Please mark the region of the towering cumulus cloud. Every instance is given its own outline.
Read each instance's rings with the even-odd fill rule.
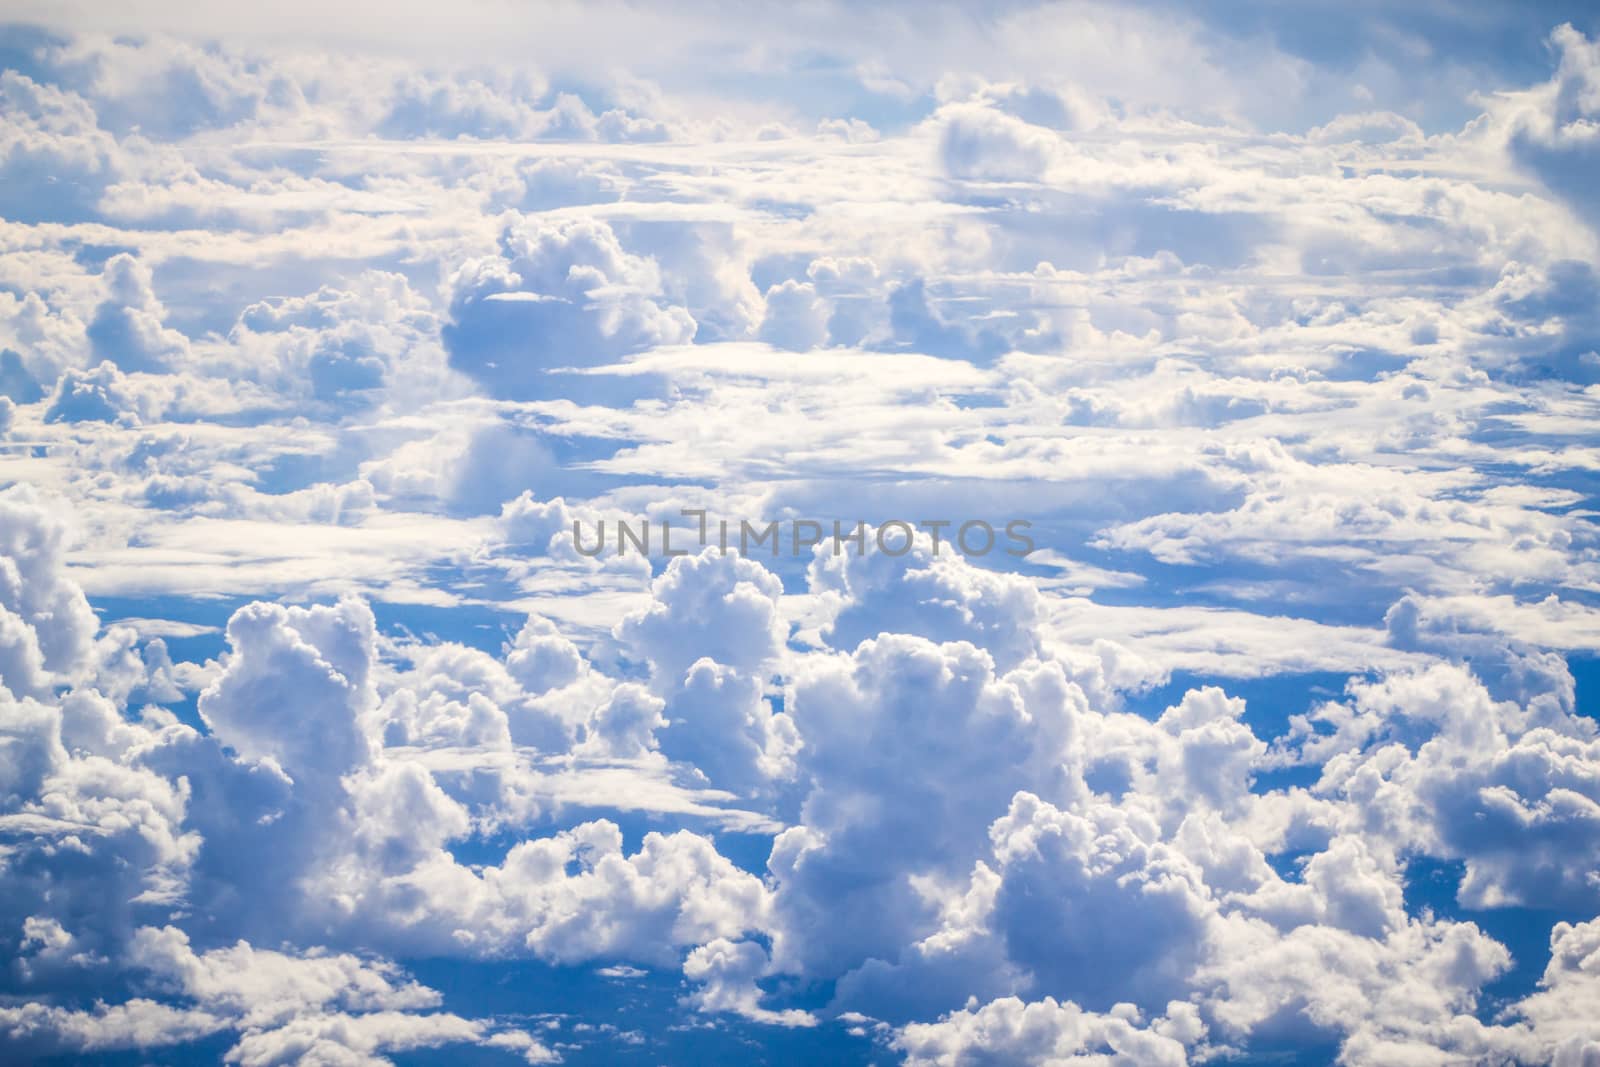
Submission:
[[[39,1064],[1105,1064],[1600,1065],[1600,17],[1589,3],[1423,6],[1031,3],[892,5],[337,5],[301,13],[148,3],[117,11],[12,0],[0,15],[0,1063]]]

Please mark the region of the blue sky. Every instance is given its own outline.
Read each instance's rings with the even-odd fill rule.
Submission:
[[[1600,1049],[1600,542],[1594,527],[1600,447],[1600,21],[1587,4],[696,4],[119,5],[6,2],[0,21],[0,1061],[69,1064],[781,1064],[1594,1063]],[[779,549],[718,550],[716,522],[779,524]],[[652,553],[618,548],[617,523],[653,530]],[[960,549],[979,523],[997,532],[994,551]],[[864,534],[833,552],[831,526]]]

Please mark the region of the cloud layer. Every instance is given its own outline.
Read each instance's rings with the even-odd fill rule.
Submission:
[[[437,12],[284,40],[250,24],[112,36],[36,12],[0,53],[0,1007],[0,1056],[60,1063],[128,1053],[241,1064],[410,1062],[473,1053],[510,1062],[697,1062],[736,1055],[836,1062],[1185,1064],[1255,1056],[1344,1064],[1588,1063],[1600,1056],[1600,742],[1592,689],[1600,643],[1600,548],[1592,519],[1600,403],[1600,234],[1592,184],[1600,109],[1597,28],[1487,12],[1470,33],[1370,13],[1313,48],[1277,20],[1090,5],[799,11],[786,34],[731,9],[676,18],[632,8],[604,63],[592,59],[605,14],[549,13],[536,48],[519,22],[473,58],[453,55],[486,16],[467,3],[427,63],[406,52]],[[956,551],[968,520],[1026,523],[1028,555]],[[616,524],[673,524],[674,551],[619,551]],[[782,521],[779,542],[721,551],[717,523]],[[835,523],[871,551],[834,550]]]

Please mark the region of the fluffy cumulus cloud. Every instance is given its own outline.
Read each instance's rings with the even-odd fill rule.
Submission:
[[[162,320],[165,310],[153,292],[150,270],[130,255],[122,253],[108,261],[103,272],[104,299],[97,307],[87,330],[92,353],[98,358],[112,362],[123,370],[160,372],[175,369],[187,353],[187,341],[183,335],[164,326]]]
[[[1600,729],[1596,725],[1600,552],[1593,511],[1600,404],[1600,25],[1586,9],[1390,13],[1315,3],[1285,14],[1136,4],[853,10],[830,1],[804,8],[328,11],[289,34],[269,15],[16,9],[0,67],[0,1061],[303,1064],[627,1062],[1581,1064],[1600,1062]]]
[[[466,1043],[522,1049],[530,1063],[555,1056],[527,1034],[512,1030],[498,1031],[456,1015],[436,1011],[441,994],[404,978],[392,964],[318,952],[298,956],[254,948],[245,942],[196,954],[184,932],[170,927],[136,929],[123,962],[162,1001],[141,996],[116,1005],[97,1004],[93,1009],[52,1008],[36,1003],[0,1010],[0,1017],[20,1047],[45,1052],[93,1053],[108,1050],[160,1048],[220,1033],[231,1033],[237,1040],[225,1054],[226,1062],[242,1064],[321,1063],[384,1063],[379,1053]]]
[[[0,628],[4,633],[4,685],[14,698],[50,693],[57,677],[72,677],[88,658],[98,622],[81,590],[65,576],[63,569],[67,530],[64,518],[44,505],[36,492],[26,485],[15,485],[0,493],[4,545],[0,607]]]
[[[326,285],[308,295],[261,300],[243,309],[229,334],[238,375],[256,380],[288,400],[349,407],[389,393],[455,392],[443,363],[436,314],[399,273],[372,270],[348,281],[348,288]]]
[[[1559,69],[1549,82],[1511,96],[1506,113],[1512,159],[1538,176],[1551,190],[1568,201],[1583,216],[1593,223],[1597,206],[1592,187],[1581,176],[1593,168],[1600,150],[1600,138],[1596,132],[1596,118],[1600,116],[1600,47],[1568,23],[1552,31],[1549,43],[1559,56]]]
[[[464,263],[451,281],[451,321],[442,332],[454,366],[479,380],[494,395],[519,399],[551,393],[551,375],[661,345],[685,342],[694,335],[695,321],[683,307],[663,303],[661,273],[654,259],[625,251],[610,226],[602,220],[576,220],[553,224],[515,219],[506,224],[499,237],[500,255]]]

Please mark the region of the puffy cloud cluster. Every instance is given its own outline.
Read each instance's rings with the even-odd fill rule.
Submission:
[[[1054,134],[1010,114],[979,104],[948,104],[940,113],[939,153],[945,170],[953,178],[972,180],[1010,181],[1035,181],[1044,178],[1053,163],[1058,142]]]
[[[372,270],[353,280],[348,289],[326,286],[305,296],[259,301],[244,309],[228,336],[233,348],[226,357],[237,364],[239,376],[256,379],[278,396],[296,399],[307,398],[339,409],[386,396],[402,402],[451,392],[438,339],[438,325],[429,303],[413,290],[402,275]]]
[[[1600,825],[1600,779],[1595,778],[1600,741],[1592,720],[1571,715],[1561,699],[1526,708],[1493,700],[1481,684],[1462,668],[1440,665],[1419,674],[1388,677],[1377,683],[1353,683],[1349,704],[1326,704],[1296,721],[1291,742],[1301,760],[1322,767],[1317,791],[1345,798],[1362,808],[1362,821],[1394,845],[1466,862],[1458,897],[1467,907],[1523,906],[1588,910],[1600,904],[1596,873],[1570,861],[1573,855],[1593,854]]]
[[[500,255],[465,263],[452,280],[451,321],[442,332],[454,367],[474,377],[496,396],[527,398],[575,388],[569,381],[556,385],[549,376],[556,371],[599,365],[648,347],[686,342],[692,338],[696,324],[684,308],[661,304],[661,277],[654,260],[624,251],[612,229],[602,221],[573,221],[553,224],[512,220],[500,232]]]
[[[19,71],[0,71],[0,97],[4,102],[0,131],[0,173],[5,174],[5,217],[26,220],[80,217],[92,206],[96,192],[108,182],[114,171],[115,140],[99,128],[93,106],[73,92],[36,81]]]
[[[226,1053],[226,1062],[247,1065],[294,1063],[388,1063],[381,1053],[466,1043],[518,1049],[529,1063],[554,1062],[558,1056],[523,1031],[497,1029],[447,1012],[426,1011],[439,1006],[440,994],[403,978],[395,966],[346,954],[290,954],[254,948],[245,941],[197,954],[182,930],[169,926],[136,929],[122,962],[158,1000],[146,996],[90,1009],[69,1009],[34,1003],[0,1009],[0,1024],[16,1049],[36,1052],[85,1053],[178,1045],[223,1031],[237,1034],[236,1042]]]
[[[106,293],[86,331],[94,358],[111,362],[125,372],[160,372],[178,369],[188,352],[186,338],[161,324],[166,312],[153,291],[151,271],[132,256],[120,253],[106,263],[102,277]]]
[[[1503,116],[1509,128],[1509,148],[1516,162],[1534,173],[1553,191],[1568,201],[1592,226],[1600,219],[1592,185],[1586,178],[1600,159],[1600,135],[1596,128],[1596,117],[1600,115],[1600,48],[1568,23],[1554,29],[1549,40],[1559,55],[1559,68],[1550,82],[1512,97]]]
[[[896,1039],[896,1047],[906,1053],[906,1063],[926,1067],[955,1067],[962,1064],[992,1062],[1045,1063],[1084,1061],[1104,1057],[1104,1062],[1123,1064],[1182,1065],[1189,1063],[1187,1052],[1205,1032],[1192,1005],[1174,1001],[1168,1014],[1147,1025],[1132,1005],[1121,1005],[1104,1015],[1086,1011],[1071,1002],[1063,1004],[1051,998],[1029,1004],[1011,996],[953,1014],[938,1022],[908,1025]]]
[[[768,682],[779,669],[789,629],[780,614],[781,582],[758,563],[735,556],[723,556],[708,548],[698,555],[674,560],[653,584],[650,608],[627,616],[617,625],[616,636],[626,649],[649,663],[653,691],[660,695],[664,729],[657,736],[663,755],[690,766],[715,786],[743,794],[759,790],[772,781],[789,777],[797,740],[790,716],[773,710],[767,696]]]
[[[26,639],[25,659],[5,667],[0,823],[10,842],[0,865],[10,988],[32,999],[0,1010],[0,1032],[13,1050],[85,1052],[175,1044],[227,1030],[239,1034],[231,1062],[380,1062],[380,1053],[454,1042],[488,1043],[541,1063],[555,1055],[533,1038],[447,1013],[416,1014],[439,1005],[439,995],[349,954],[287,955],[225,940],[243,933],[268,942],[332,937],[347,944],[449,953],[526,954],[562,963],[621,958],[675,968],[686,948],[764,928],[768,891],[693,832],[649,833],[630,855],[615,824],[601,819],[517,844],[494,867],[464,867],[442,847],[473,832],[473,816],[444,790],[424,763],[403,755],[420,743],[511,751],[506,713],[482,696],[492,692],[518,718],[557,724],[531,730],[548,753],[577,750],[586,732],[609,758],[636,728],[621,709],[631,701],[653,712],[661,704],[640,686],[603,681],[550,626],[530,624],[501,664],[463,648],[428,649],[412,671],[392,678],[381,665],[372,613],[357,600],[299,609],[259,603],[237,611],[227,630],[229,649],[199,700],[203,734],[153,706],[134,717],[121,703],[134,688],[159,693],[136,655],[137,680],[118,685],[109,647],[129,633],[116,629],[95,645],[98,624],[78,588],[61,573],[61,529],[27,492],[6,496],[11,629]],[[87,1010],[51,1003],[57,994],[126,973],[139,997]],[[439,736],[451,695],[464,698],[499,728]],[[508,796],[469,797],[481,817],[509,819]],[[177,920],[219,947],[199,953],[184,928],[145,921]],[[512,793],[530,783],[509,773],[502,785]],[[47,678],[80,683],[59,696]],[[559,729],[575,707],[590,717]],[[722,1010],[723,994],[711,994],[708,1010]]]
[[[566,141],[643,142],[665,140],[671,128],[659,119],[633,113],[626,107],[607,107],[597,113],[583,98],[570,92],[557,91],[521,70],[510,77],[482,80],[441,75],[406,74],[396,77],[376,131],[389,137],[500,138],[516,140],[548,139]]]
[[[1592,1061],[1600,896],[1600,737],[1585,701],[1599,634],[1600,547],[1588,509],[1600,411],[1593,163],[1600,62],[1580,29],[1555,30],[1553,78],[1476,99],[1481,118],[1441,126],[1439,97],[1467,86],[1421,87],[1383,58],[1408,34],[1388,22],[1339,76],[1263,34],[1244,66],[1217,62],[1235,27],[1081,7],[918,19],[961,26],[973,73],[946,69],[953,51],[857,56],[858,41],[769,40],[653,84],[607,70],[637,45],[611,34],[607,62],[419,67],[380,56],[20,32],[0,75],[0,740],[0,1057],[92,1056],[200,1043],[235,1063],[376,1063],[449,1045],[540,1064],[586,1042],[640,1040],[662,1059],[707,1035],[935,1064],[1208,1061],[1291,1052],[1353,1064]],[[695,544],[684,505],[731,519],[864,523],[861,549],[735,553]],[[428,966],[500,978],[514,967],[603,995],[476,1004]],[[954,543],[965,520],[1028,520],[1037,551],[966,558]],[[669,519],[684,556],[619,549],[617,524]],[[674,27],[630,10],[653,54],[674,55]],[[902,553],[868,550],[894,517],[921,524]],[[623,1036],[619,1004],[655,1032]]]
[[[1536,1057],[1589,1040],[1572,1007],[1583,979],[1582,928],[1558,928],[1550,978],[1500,1024],[1472,1017],[1479,990],[1509,966],[1508,952],[1473,924],[1414,913],[1405,902],[1403,855],[1462,860],[1461,904],[1591,907],[1592,879],[1566,859],[1588,851],[1582,804],[1600,754],[1562,686],[1519,704],[1497,700],[1458,666],[1352,684],[1349,704],[1326,703],[1293,724],[1275,755],[1243,720],[1246,705],[1216,689],[1193,690],[1154,720],[1095,706],[1077,680],[1106,678],[1046,638],[1037,593],[922,546],[882,570],[881,561],[817,556],[810,595],[833,605],[827,647],[793,651],[780,581],[758,563],[710,550],[673,561],[611,638],[645,673],[637,683],[609,677],[549,620],[533,617],[497,656],[451,643],[387,644],[365,604],[242,607],[229,621],[225,653],[198,701],[204,735],[155,709],[132,718],[120,708],[161,652],[135,658],[136,681],[117,683],[114,655],[60,564],[60,532],[30,494],[12,491],[13,528],[35,531],[8,549],[22,622],[43,650],[38,594],[81,607],[58,668],[81,683],[64,696],[38,683],[7,710],[7,824],[33,843],[6,856],[18,986],[37,997],[100,973],[130,972],[178,996],[86,1010],[36,1002],[6,1011],[7,1039],[24,1048],[99,1050],[236,1032],[241,1063],[476,1041],[541,1056],[546,1046],[434,1008],[436,997],[348,958],[265,954],[251,943],[317,938],[394,953],[528,955],[559,964],[624,959],[685,974],[693,1008],[781,1026],[814,1026],[815,1014],[773,1002],[771,980],[833,980],[831,1015],[887,1018],[889,1040],[915,1063],[1110,1053],[1138,1061],[1171,1060],[1281,1032],[1334,1034],[1350,1062],[1383,1062],[1405,1048]],[[463,865],[451,844],[544,817],[542,761],[557,755],[569,769],[678,767],[714,787],[797,805],[794,823],[775,836],[765,885],[693,830],[646,834],[630,852],[617,825],[600,818],[520,841],[492,865]],[[1312,789],[1258,790],[1255,774],[1287,758],[1322,768]],[[1291,850],[1305,855],[1294,874],[1268,861]],[[771,707],[771,678],[782,678],[783,712]],[[274,1010],[271,980],[296,1001]]]
[[[98,623],[81,590],[64,575],[67,529],[63,517],[48,510],[33,490],[24,484],[0,491],[0,636],[0,683],[15,698],[43,695],[51,691],[56,678],[71,680],[78,676],[88,659]]]

